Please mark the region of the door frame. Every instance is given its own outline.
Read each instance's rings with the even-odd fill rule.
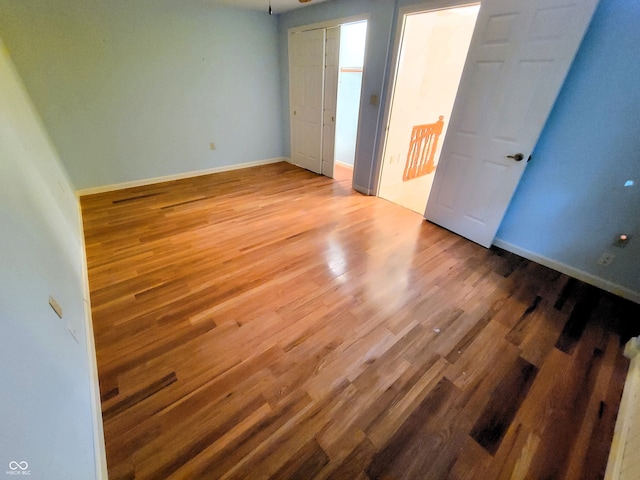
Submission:
[[[367,56],[370,21],[370,13],[351,16],[338,18],[315,23],[288,28],[287,33],[287,56],[288,67],[289,113],[290,151],[292,156],[293,150],[293,140],[292,129],[293,119],[292,96],[292,69],[290,67],[292,53],[291,44],[291,35],[295,33],[303,32],[312,30],[334,28],[347,24],[367,21],[367,36],[365,42],[365,48],[363,66],[363,79],[365,78],[367,63]],[[359,128],[356,139],[356,147],[354,165],[354,173],[357,167],[358,150],[360,137]],[[358,113],[358,120],[361,117],[363,108],[363,93],[361,90],[360,101],[360,105]],[[321,139],[323,138],[323,124],[321,127]],[[323,100],[322,102],[324,107],[324,86],[323,89]],[[323,78],[323,86],[324,84],[324,76]],[[290,157],[289,161],[292,162]]]
[[[483,0],[423,0],[422,2],[400,8],[398,12],[394,36],[390,70],[389,75],[384,89],[385,95],[383,121],[384,128],[383,132],[384,138],[382,146],[379,150],[376,160],[374,190],[375,196],[379,196],[381,183],[384,158],[386,153],[391,116],[397,76],[399,67],[401,50],[404,31],[404,22],[407,15],[422,13],[481,4]],[[444,144],[444,138],[439,141]]]

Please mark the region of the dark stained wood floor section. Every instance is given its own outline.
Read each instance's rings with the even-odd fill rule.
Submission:
[[[427,222],[418,215],[386,201],[352,192],[348,180],[334,181],[284,163],[84,197],[82,203],[109,472],[111,479],[501,479],[600,479],[603,475],[628,362],[621,354],[621,325],[638,310],[634,305],[499,249],[487,250]]]

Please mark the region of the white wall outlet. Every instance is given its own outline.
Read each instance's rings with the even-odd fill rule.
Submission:
[[[606,267],[612,264],[615,258],[615,254],[608,252],[604,252],[598,260],[597,263],[602,266]]]
[[[212,150],[212,151],[216,149],[216,146],[214,142],[211,142],[209,145],[210,150]]]
[[[62,309],[60,305],[58,303],[53,296],[49,295],[49,304],[51,307],[55,312],[60,319],[62,319],[63,315]]]

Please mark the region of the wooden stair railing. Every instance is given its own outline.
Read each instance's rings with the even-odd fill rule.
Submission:
[[[434,172],[436,168],[434,159],[439,137],[442,132],[444,124],[444,116],[439,116],[439,120],[435,123],[419,125],[414,126],[412,132],[408,154],[403,175],[403,181],[410,180]]]

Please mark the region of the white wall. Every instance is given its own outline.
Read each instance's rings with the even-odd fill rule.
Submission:
[[[265,13],[216,6],[199,0],[32,0],[26,1],[0,0],[0,32],[11,52],[13,60],[76,187],[82,189],[268,159],[282,156],[281,115],[276,20]],[[209,150],[209,142],[216,142],[216,151]]]
[[[367,22],[360,22],[341,26],[339,76],[337,102],[335,145],[335,160],[353,166],[355,157],[358,122],[360,103],[365,49]],[[361,71],[342,71],[346,68]]]
[[[0,473],[10,471],[9,462],[28,462],[31,478],[49,480],[96,479],[95,467],[90,365],[85,327],[83,257],[77,202],[73,189],[3,45],[0,40],[0,387]],[[63,320],[59,319],[47,303],[52,294],[63,308]],[[66,329],[67,321],[77,333],[78,343]]]
[[[640,43],[640,3],[635,0],[601,0],[562,90],[497,235],[499,244],[523,255],[585,279],[640,302],[640,89],[637,84],[640,73],[639,49]],[[628,246],[622,250],[611,245],[620,232],[633,236]],[[599,266],[597,261],[605,250],[615,254],[617,259],[608,267]],[[625,182],[631,179],[636,183],[634,187],[624,187]]]

